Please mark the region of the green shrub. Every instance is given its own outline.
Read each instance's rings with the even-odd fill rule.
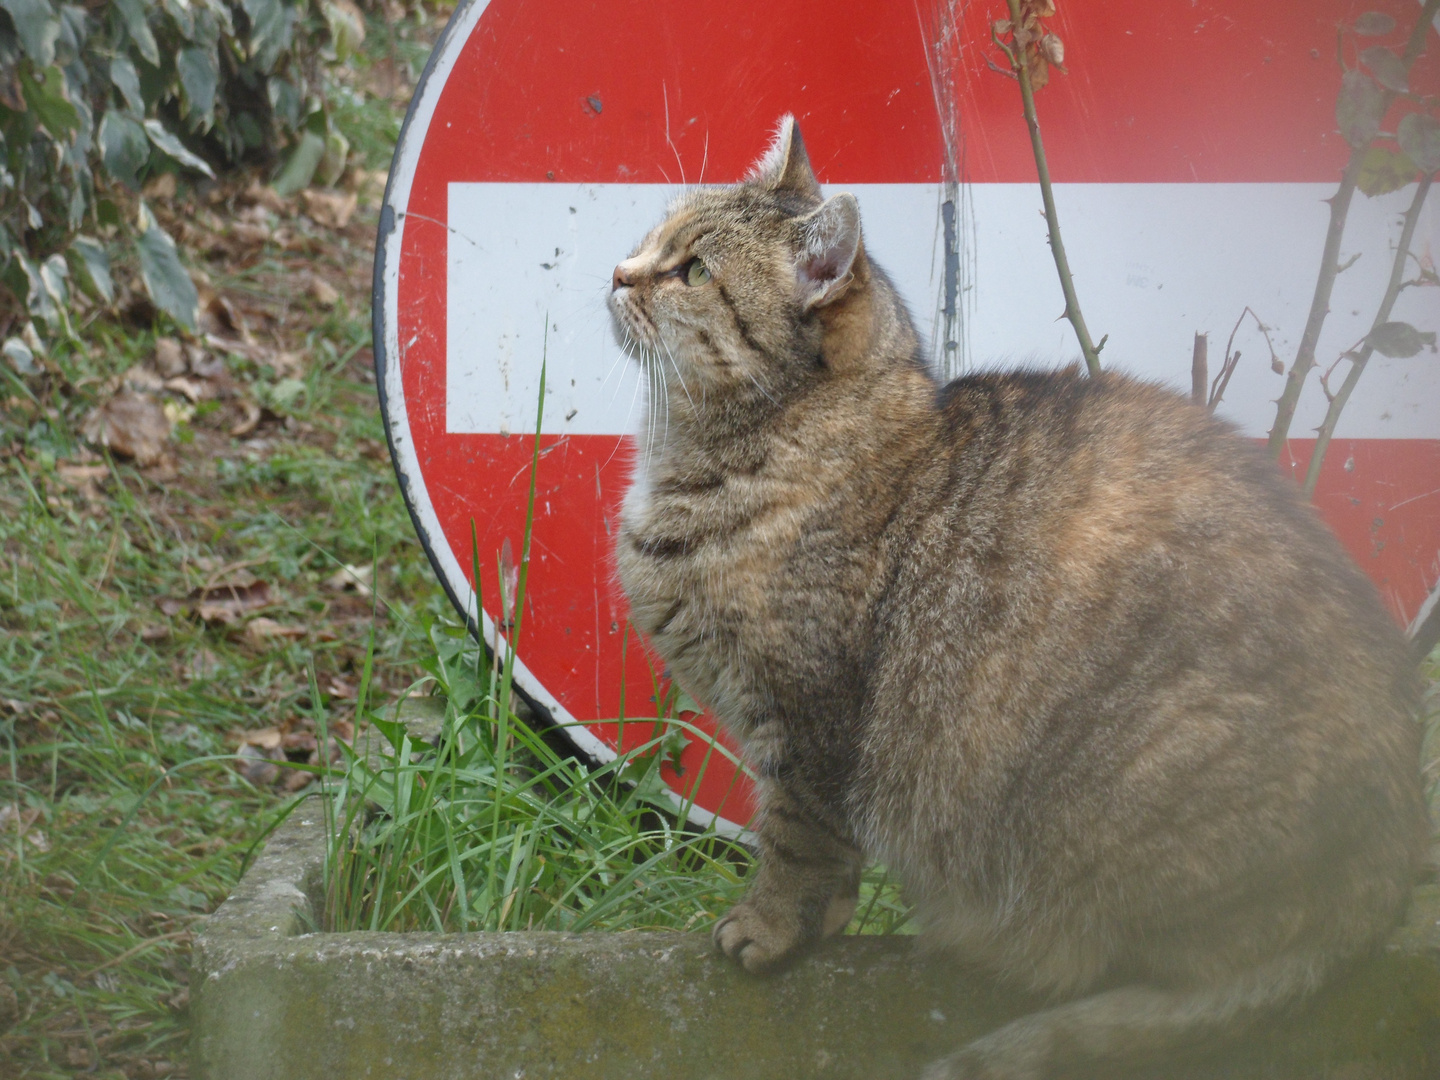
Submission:
[[[344,168],[345,141],[330,128],[324,93],[326,66],[345,59],[364,33],[364,18],[351,0],[120,0],[86,7],[43,0],[0,0],[0,281],[12,296],[10,316],[19,315],[26,331],[6,342],[5,351],[19,368],[39,344],[39,331],[68,335],[71,291],[79,287],[105,303],[113,299],[108,247],[91,233],[110,233],[137,263],[154,304],[184,326],[195,326],[196,291],[177,258],[174,244],[141,201],[132,217],[122,216],[119,201],[104,197],[107,183],[137,192],[148,179],[166,171],[181,171],[208,176],[244,161],[272,162],[283,147],[293,144],[292,158],[315,158],[300,187],[318,170],[331,180]]]

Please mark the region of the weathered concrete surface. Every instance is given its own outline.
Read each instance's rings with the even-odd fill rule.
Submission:
[[[352,1080],[488,1080],[501,1077],[751,1080],[815,1077],[914,1080],[924,1063],[1042,1002],[999,990],[984,977],[913,955],[913,938],[847,938],[829,944],[782,975],[765,979],[748,977],[713,953],[707,934],[308,934],[319,908],[324,841],[319,809],[307,803],[276,834],[229,901],[209,921],[195,948],[194,1065],[202,1080]],[[1440,888],[1422,888],[1410,920],[1383,957],[1365,966],[1298,1013],[1278,1019],[1221,1058],[1204,1051],[1132,1074],[1148,1080],[1235,1077],[1355,1080],[1433,1080],[1440,1075]]]

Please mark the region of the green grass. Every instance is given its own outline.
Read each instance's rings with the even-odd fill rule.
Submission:
[[[258,839],[291,797],[284,785],[250,784],[230,760],[244,733],[272,727],[303,735],[311,722],[312,681],[330,712],[344,708],[368,658],[373,693],[387,698],[422,676],[423,627],[447,608],[403,506],[386,453],[368,356],[371,211],[340,233],[317,232],[295,218],[288,226],[303,243],[221,255],[200,265],[216,289],[245,309],[260,342],[303,356],[299,392],[277,395],[281,377],[269,364],[228,357],[232,393],[270,406],[258,429],[240,438],[228,434],[236,418],[230,401],[203,402],[175,427],[170,463],[146,470],[95,452],[80,435],[87,412],[107,396],[116,376],[153,355],[157,331],[102,312],[80,324],[78,340],[54,347],[44,376],[22,381],[0,362],[0,1075],[20,1077],[183,1075],[188,1001],[188,943],[197,919],[225,898]],[[287,636],[262,638],[159,605],[242,570],[269,585],[272,602],[258,613],[287,629]],[[382,606],[325,585],[340,564],[374,565]],[[340,288],[340,303],[323,309],[295,286],[314,273]],[[174,210],[193,221],[196,195],[182,188]]]
[[[387,463],[372,454],[382,437],[371,388],[345,358],[366,328],[360,314],[317,318],[310,341],[316,358],[291,420],[311,429],[298,435],[272,421],[261,433],[270,447],[257,451],[197,424],[171,475],[110,461],[95,493],[81,494],[63,480],[66,467],[93,463],[76,433],[91,400],[82,387],[150,352],[152,340],[108,326],[92,327],[94,348],[58,358],[63,374],[37,389],[35,404],[14,394],[0,413],[0,667],[0,965],[0,1075],[67,1076],[96,1064],[98,1075],[155,1075],[184,1052],[188,940],[196,918],[223,900],[282,793],[249,785],[228,762],[240,731],[295,723],[311,707],[311,671],[323,688],[353,684],[373,630],[377,690],[406,685],[418,675],[416,628],[444,604],[411,529]],[[224,567],[238,564],[270,584],[275,601],[263,615],[301,630],[297,637],[256,641],[242,631],[160,611],[157,599],[184,596]],[[337,563],[373,563],[390,604],[373,618],[369,604],[323,587]]]

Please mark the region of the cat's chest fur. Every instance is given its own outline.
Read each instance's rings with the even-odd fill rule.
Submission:
[[[834,463],[804,459],[781,439],[759,439],[726,460],[679,454],[666,461],[639,462],[623,506],[617,563],[635,626],[647,635],[682,684],[728,722],[761,768],[779,752],[776,716],[795,712],[783,707],[793,688],[828,679],[816,667],[813,651],[796,649],[801,640],[825,652],[845,648],[851,632],[838,611],[818,603],[812,586],[830,578],[829,596],[840,595],[837,578],[845,575],[829,545],[815,543],[816,493],[836,483]]]

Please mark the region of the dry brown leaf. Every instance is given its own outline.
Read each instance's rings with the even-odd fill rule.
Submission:
[[[258,425],[262,415],[262,411],[259,405],[250,399],[243,399],[238,403],[243,415],[241,419],[229,429],[229,435],[236,437],[242,437],[251,433]]]
[[[243,732],[241,736],[241,744],[253,746],[269,750],[278,750],[282,745],[284,734],[276,727],[272,726],[266,728]]]
[[[323,582],[324,587],[330,590],[340,592],[353,591],[364,597],[372,595],[371,581],[373,576],[373,566],[369,565],[358,566],[346,564],[326,578]]]
[[[300,790],[314,782],[315,778],[314,774],[303,770],[295,769],[286,769],[281,784],[282,789],[289,794]]]
[[[163,455],[171,428],[170,422],[159,402],[151,394],[122,391],[89,414],[83,426],[83,433],[89,441],[133,460],[142,467],[157,463]]]
[[[165,389],[184,395],[192,404],[215,397],[215,388],[205,381],[182,376],[169,379],[164,383]]]
[[[309,292],[311,296],[322,308],[333,308],[339,301],[339,293],[332,285],[317,276],[310,283]]]
[[[221,338],[211,334],[206,334],[205,344],[218,351],[235,354],[256,363],[271,363],[274,350],[253,341]]]
[[[331,676],[323,688],[330,697],[342,700],[355,700],[358,695],[358,685],[352,681],[344,679],[339,676]]]
[[[229,299],[218,293],[207,300],[202,309],[200,318],[202,331],[207,335],[218,334],[250,340],[249,330],[242,316]]]
[[[302,758],[314,752],[318,747],[318,740],[313,732],[306,730],[285,732],[280,743],[289,756]]]
[[[38,808],[31,807],[21,810],[17,804],[6,804],[0,807],[0,830],[13,832],[30,843],[38,851],[44,853],[49,851],[51,846],[44,832],[34,825],[42,813]]]
[[[273,601],[269,584],[263,581],[256,581],[251,584],[241,585],[230,584],[199,590],[192,594],[196,615],[207,624],[233,625],[245,614],[271,605]]]
[[[147,367],[137,364],[128,369],[120,378],[116,389],[133,391],[137,393],[152,394],[157,393],[163,389],[163,379],[154,371]]]
[[[269,786],[279,777],[280,769],[274,762],[261,748],[247,743],[241,746],[237,752],[238,762],[238,770],[245,779],[258,786]]]
[[[288,352],[278,352],[269,357],[268,362],[278,378],[292,378],[302,376],[304,372],[304,357],[302,353]]]
[[[306,214],[319,224],[333,228],[345,228],[358,205],[358,195],[354,192],[334,192],[307,190],[301,193]]]
[[[244,193],[244,198],[255,204],[263,206],[277,215],[288,216],[293,212],[293,204],[282,197],[270,185],[261,185],[258,180],[252,182]]]
[[[1063,71],[1064,53],[1063,41],[1058,35],[1051,33],[1045,36],[1039,44],[1040,52],[1048,63]]]
[[[174,197],[177,191],[177,180],[174,173],[162,173],[143,187],[142,192],[145,197],[151,199],[170,199]]]
[[[271,231],[266,225],[243,222],[238,222],[230,229],[230,235],[243,245],[250,247],[259,247],[270,241],[272,237]]]
[[[185,675],[188,680],[195,681],[211,678],[221,669],[221,662],[218,656],[210,650],[202,648],[193,655],[185,668]]]
[[[161,337],[156,340],[153,361],[155,369],[162,378],[170,378],[183,374],[188,366],[181,344],[175,339],[170,337]]]
[[[88,504],[93,505],[103,500],[103,493],[99,485],[109,474],[109,468],[103,465],[80,465],[60,464],[55,471],[56,479],[77,492]]]
[[[246,636],[254,641],[259,642],[272,638],[297,638],[305,636],[307,631],[304,627],[287,625],[283,625],[267,617],[261,616],[251,620],[246,626],[245,631]]]

